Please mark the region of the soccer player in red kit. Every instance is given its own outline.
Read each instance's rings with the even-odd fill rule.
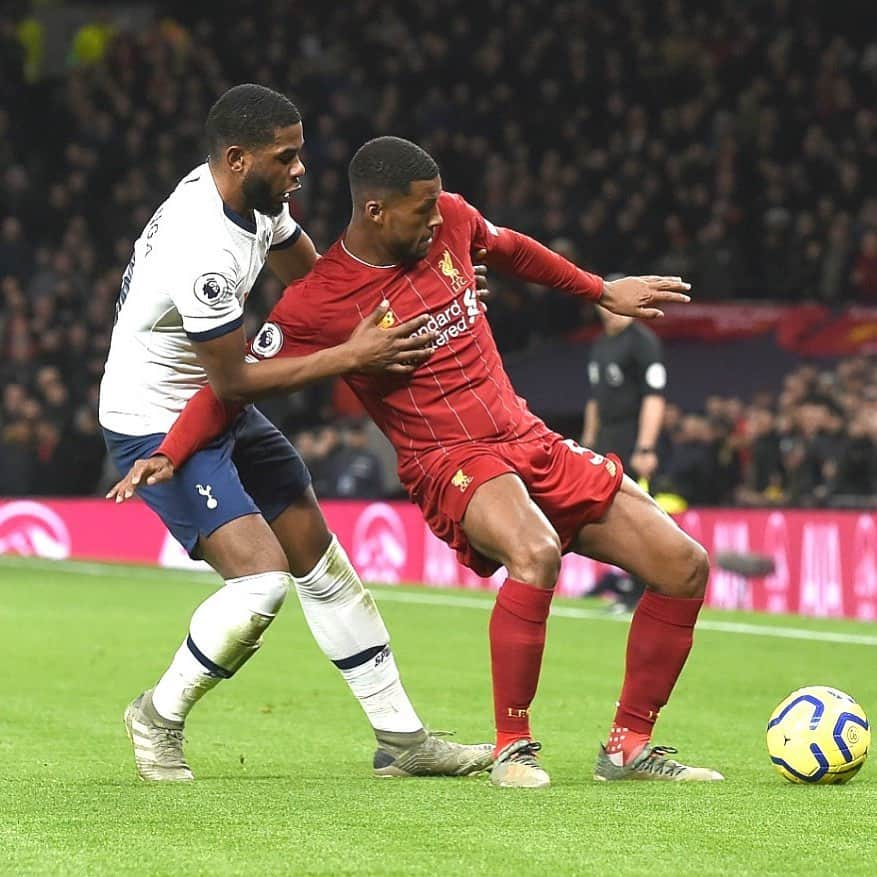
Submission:
[[[320,258],[311,273],[288,288],[251,344],[252,363],[277,356],[305,357],[342,344],[369,314],[388,327],[426,313],[431,319],[418,331],[434,333],[434,355],[411,374],[349,374],[345,378],[397,450],[399,478],[435,534],[455,549],[462,563],[485,577],[504,565],[509,575],[498,592],[489,627],[496,730],[493,782],[498,786],[535,788],[549,785],[530,726],[530,706],[536,692],[551,601],[564,551],[572,551],[618,565],[649,584],[631,622],[623,687],[608,740],[598,753],[594,779],[722,780],[716,771],[686,766],[669,757],[676,750],[651,744],[652,728],[686,661],[708,577],[708,556],[623,471],[617,456],[603,457],[551,431],[513,391],[476,295],[471,252],[485,249],[487,266],[525,280],[579,294],[617,313],[646,318],[659,316],[662,302],[688,300],[680,277],[628,277],[609,282],[586,272],[524,235],[491,224],[459,195],[443,192],[437,164],[421,147],[399,138],[382,137],[361,146],[349,165],[354,214],[344,235]],[[138,483],[165,480],[198,448],[230,425],[245,399],[217,399],[208,386],[192,399],[152,459],[139,461],[115,490],[126,498]]]

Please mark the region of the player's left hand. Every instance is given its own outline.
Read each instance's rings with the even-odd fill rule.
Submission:
[[[666,303],[681,303],[690,302],[690,297],[686,294],[691,286],[680,277],[648,275],[624,277],[611,281],[604,281],[603,293],[598,303],[613,313],[643,319],[652,319],[665,316],[660,306]]]
[[[477,261],[479,264],[473,264],[473,268],[475,276],[475,293],[483,312],[487,312],[487,305],[485,300],[491,295],[487,279],[487,266],[481,262],[487,255],[486,249],[480,249],[473,253],[473,261]]]
[[[146,459],[136,460],[132,467],[124,477],[112,487],[106,495],[106,499],[114,499],[117,504],[130,499],[141,484],[151,485],[170,480],[174,473],[174,466],[168,457],[158,454]]]

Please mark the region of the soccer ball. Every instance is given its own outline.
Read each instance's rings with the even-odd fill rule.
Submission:
[[[836,689],[824,686],[810,686],[794,691],[776,707],[768,723],[766,737],[769,754],[776,769],[784,778],[793,783],[829,784],[846,783],[858,772],[867,758],[871,737],[869,723],[862,707],[850,696]]]

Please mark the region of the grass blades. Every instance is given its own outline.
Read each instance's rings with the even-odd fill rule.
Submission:
[[[707,612],[688,665],[658,726],[655,741],[679,747],[681,760],[717,768],[728,781],[709,784],[593,783],[591,773],[598,743],[605,736],[619,689],[627,627],[587,601],[557,601],[533,721],[553,787],[535,792],[494,789],[486,779],[374,780],[370,771],[374,743],[367,723],[335,670],[318,652],[292,596],[255,660],[199,703],[187,725],[187,754],[198,781],[189,785],[146,785],[137,779],[120,717],[126,704],[161,673],[185,632],[190,613],[216,583],[208,576],[151,569],[0,559],[0,874],[214,874],[546,875],[873,874],[877,857],[877,765],[869,763],[847,787],[789,786],[773,771],[765,751],[764,728],[771,710],[792,688],[826,683],[849,692],[877,717],[877,628],[851,622]],[[487,631],[490,595],[475,592],[375,588],[404,681],[425,723],[472,741],[492,738]]]

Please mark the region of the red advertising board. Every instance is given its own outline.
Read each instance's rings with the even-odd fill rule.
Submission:
[[[713,554],[723,551],[752,551],[772,557],[776,572],[764,578],[748,580],[713,567],[707,598],[710,607],[877,620],[877,519],[873,512],[778,510],[701,509],[687,511],[676,520]],[[194,565],[147,507],[137,500],[120,506],[97,499],[74,500],[11,500],[0,503],[0,554],[30,555],[54,559],[74,559],[153,564],[170,567],[189,567]],[[454,553],[428,531],[416,507],[404,502],[329,502],[322,503],[325,514],[364,580],[383,583],[422,583],[428,586],[498,587],[503,577],[502,570],[490,580],[481,579],[457,563]],[[558,589],[565,596],[586,595],[605,567],[589,559],[570,555],[564,558]]]
[[[806,357],[839,356],[877,352],[877,308],[863,305],[832,309],[822,304],[781,305],[738,302],[695,303],[668,308],[664,318],[649,325],[658,335],[667,340],[690,340],[705,343],[716,343],[769,335],[780,349]],[[591,326],[573,333],[573,339],[589,340],[598,334],[599,327]]]

